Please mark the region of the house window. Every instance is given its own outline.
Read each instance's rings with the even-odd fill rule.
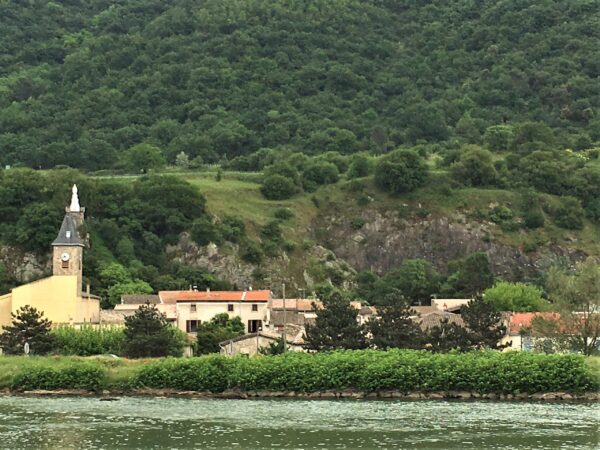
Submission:
[[[229,312],[233,312],[234,310],[234,305],[232,304],[228,304],[228,310]]]
[[[258,305],[256,304],[252,304],[252,311],[254,312],[258,311]]]
[[[192,312],[196,312],[197,310],[197,305],[195,304],[191,304],[190,307],[190,311]]]
[[[69,262],[67,261],[62,261],[62,268],[64,269],[68,269],[69,267]]]
[[[194,333],[197,332],[198,324],[199,326],[200,322],[199,320],[187,320],[186,323],[186,332],[190,333]]]

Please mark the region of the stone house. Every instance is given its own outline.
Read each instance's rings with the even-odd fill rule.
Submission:
[[[284,324],[289,325],[291,324],[303,327],[307,324],[312,324],[317,317],[313,310],[313,305],[320,309],[322,306],[322,302],[315,299],[272,299],[269,305],[270,315],[269,328],[281,332],[283,328]]]
[[[270,345],[275,343],[281,338],[281,334],[270,332],[259,331],[261,332],[251,333],[219,343],[221,354],[231,356],[239,355],[252,356],[260,354],[260,350],[269,348]],[[301,332],[296,336],[286,336],[287,351],[304,351],[304,340]]]

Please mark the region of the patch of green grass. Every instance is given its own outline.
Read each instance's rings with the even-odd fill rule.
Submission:
[[[197,187],[206,198],[208,210],[212,213],[220,217],[227,215],[239,218],[245,222],[249,232],[253,235],[258,235],[259,228],[271,221],[276,210],[286,208],[293,212],[293,217],[282,225],[283,233],[286,238],[299,241],[306,233],[309,225],[316,214],[316,210],[308,194],[301,194],[287,200],[276,201],[268,200],[260,193],[260,185],[256,182],[241,180],[230,177],[228,172],[224,172],[223,178],[218,182],[212,177],[199,176],[187,174],[183,177],[193,185]]]
[[[146,364],[151,360],[145,359],[133,360],[122,358],[114,358],[106,356],[74,357],[76,356],[6,356],[0,356],[0,389],[6,388],[10,388],[16,375],[24,370],[42,366],[46,367],[50,366],[56,370],[78,363],[89,363],[106,368],[106,387],[111,388],[127,388],[129,380],[133,378],[134,373],[138,370],[140,366]]]

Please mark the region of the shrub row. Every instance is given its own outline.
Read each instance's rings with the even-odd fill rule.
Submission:
[[[100,327],[85,326],[80,329],[76,329],[72,327],[64,326],[52,330],[54,341],[56,351],[63,355],[70,355],[87,356],[103,354],[121,354],[124,338],[123,327]]]
[[[87,363],[73,363],[63,366],[35,365],[24,368],[19,372],[15,376],[12,383],[12,389],[21,390],[32,390],[81,389],[97,391],[105,384],[105,379],[106,373],[103,367],[97,364]]]
[[[382,390],[397,390],[402,392],[463,390],[484,393],[528,393],[558,391],[580,392],[597,390],[600,384],[586,365],[583,357],[576,355],[551,355],[524,353],[481,352],[462,354],[433,354],[422,351],[394,350],[386,352],[367,350],[312,354],[294,353],[278,356],[256,358],[209,356],[191,359],[166,359],[157,361],[141,367],[132,381],[138,387],[219,392],[229,388],[250,391],[260,390],[310,392],[351,389],[367,392]]]

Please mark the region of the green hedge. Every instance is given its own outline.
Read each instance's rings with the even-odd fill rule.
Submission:
[[[600,387],[600,381],[587,364],[584,357],[577,355],[552,355],[525,353],[480,352],[457,354],[434,354],[424,351],[394,350],[386,352],[368,350],[364,351],[344,351],[314,354],[294,353],[283,355],[252,358],[211,355],[195,358],[165,358],[148,361],[110,360],[64,357],[43,358],[39,357],[0,357],[0,370],[5,372],[4,385],[16,390],[55,389],[77,389],[98,390],[120,386],[126,388],[146,388],[220,392],[230,388],[246,391],[277,391],[314,392],[330,390],[337,391],[351,389],[363,392],[394,390],[403,392],[424,391],[463,391],[512,394],[560,391],[577,392],[597,391]]]
[[[551,355],[524,353],[477,352],[464,354],[434,354],[422,351],[395,350],[386,352],[369,350],[365,351],[345,351],[315,354],[294,353],[278,356],[255,358],[210,356],[191,359],[166,359],[153,362],[140,368],[132,383],[139,387],[219,392],[231,387],[249,391],[259,390],[311,392],[330,390],[354,389],[366,392],[383,390],[416,391],[439,391],[462,390],[484,393],[528,393],[558,391],[582,392],[598,390],[599,383],[586,365],[583,357],[576,355]]]
[[[49,365],[36,365],[24,368],[15,375],[11,388],[17,390],[32,390],[83,389],[97,391],[105,384],[106,373],[102,366],[92,363],[72,363],[67,365],[54,367]]]

